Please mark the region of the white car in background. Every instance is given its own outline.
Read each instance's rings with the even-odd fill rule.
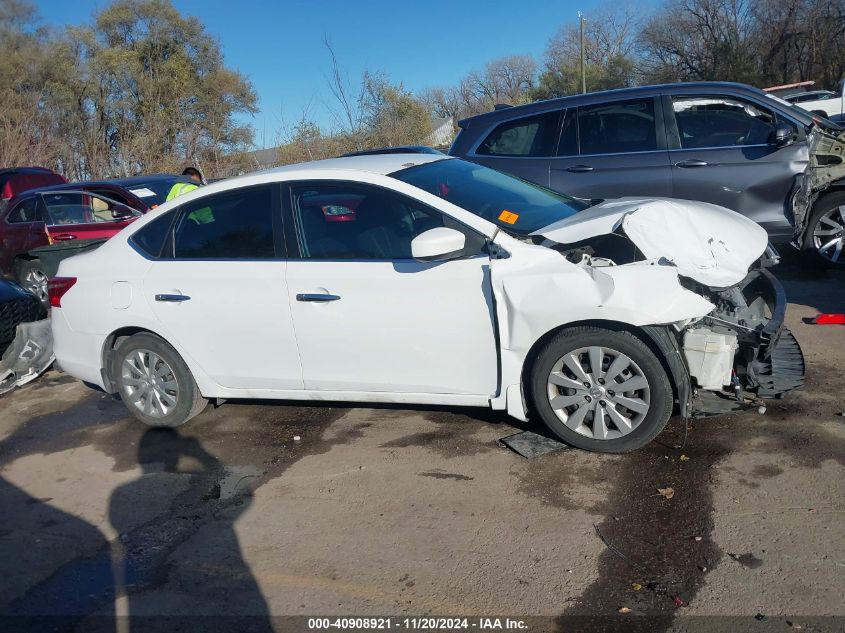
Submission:
[[[829,119],[843,115],[845,112],[845,80],[839,81],[838,92],[834,92],[826,90],[811,91],[789,95],[782,98],[792,104],[799,106],[805,110],[825,117]]]
[[[523,420],[533,414],[563,441],[591,451],[624,452],[643,446],[662,430],[674,409],[685,415],[705,409],[704,390],[732,400],[780,396],[803,381],[803,360],[796,342],[782,324],[786,301],[779,283],[760,265],[768,244],[765,231],[742,215],[709,204],[663,199],[610,200],[593,206],[472,163],[434,154],[388,154],[342,158],[285,167],[215,183],[168,202],[131,225],[97,250],[64,261],[50,288],[55,355],[65,372],[120,396],[133,415],[149,425],[177,426],[199,413],[208,401],[235,398],[407,403],[491,407]]]

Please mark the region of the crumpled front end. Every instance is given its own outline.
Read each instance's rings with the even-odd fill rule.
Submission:
[[[608,202],[534,234],[592,277],[598,283],[608,276],[612,282],[595,309],[598,318],[615,319],[600,315],[611,306],[637,307],[641,312],[637,319],[619,318],[623,322],[641,327],[653,338],[658,330],[664,342],[658,347],[665,358],[679,361],[672,368],[682,415],[706,411],[714,393],[718,400],[747,405],[764,398],[778,398],[804,384],[804,361],[800,346],[784,324],[787,302],[782,286],[766,268],[779,260],[763,229],[743,216],[713,205],[686,201],[658,199],[630,199]],[[659,300],[671,297],[685,300],[686,317],[669,318],[680,310],[659,310]],[[661,271],[668,275],[660,286],[650,277]],[[686,375],[677,376],[677,365],[682,365]],[[720,413],[738,407],[721,407]]]
[[[782,286],[773,275],[763,268],[755,268],[739,283],[724,289],[698,288],[698,293],[708,297],[716,307],[707,315],[680,332],[682,349],[694,387],[742,402],[764,398],[780,398],[803,384],[805,367],[802,351],[793,335],[784,325],[786,298]],[[706,411],[708,407],[707,399],[699,399],[692,408]]]
[[[845,180],[845,133],[826,129],[818,125],[814,125],[808,135],[809,164],[799,180],[792,199],[792,210],[794,218],[794,236],[792,244],[801,249],[812,213],[812,207],[816,200],[833,182]]]

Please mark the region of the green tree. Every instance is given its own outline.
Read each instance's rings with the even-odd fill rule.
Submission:
[[[96,15],[93,26],[69,29],[53,48],[58,62],[49,87],[60,113],[62,128],[72,135],[70,144],[77,161],[75,170],[79,176],[127,175],[142,172],[176,169],[183,161],[195,162],[211,173],[222,170],[227,158],[252,143],[252,128],[237,123],[237,115],[256,112],[256,97],[250,82],[240,74],[225,67],[219,42],[207,33],[197,18],[181,15],[168,0],[118,0]]]

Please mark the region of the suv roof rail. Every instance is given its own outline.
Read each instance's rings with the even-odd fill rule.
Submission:
[[[513,106],[512,104],[504,103],[498,103],[494,105],[494,111],[497,111],[509,108],[512,108]]]

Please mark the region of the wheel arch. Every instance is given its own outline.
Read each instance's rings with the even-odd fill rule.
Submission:
[[[676,339],[668,325],[635,326],[624,322],[596,319],[588,319],[560,325],[550,330],[538,338],[532,345],[525,357],[520,377],[522,391],[530,406],[531,390],[527,388],[531,369],[541,350],[549,341],[561,331],[576,327],[596,327],[618,332],[627,332],[645,344],[655,355],[666,373],[672,388],[673,397],[679,404],[680,415],[687,416],[690,411],[691,383],[688,371]]]
[[[105,338],[101,353],[101,373],[104,386],[107,392],[111,394],[117,393],[117,388],[113,376],[115,351],[120,342],[136,334],[143,333],[147,333],[155,336],[166,342],[166,338],[157,332],[145,327],[135,326],[124,326],[114,331]]]

